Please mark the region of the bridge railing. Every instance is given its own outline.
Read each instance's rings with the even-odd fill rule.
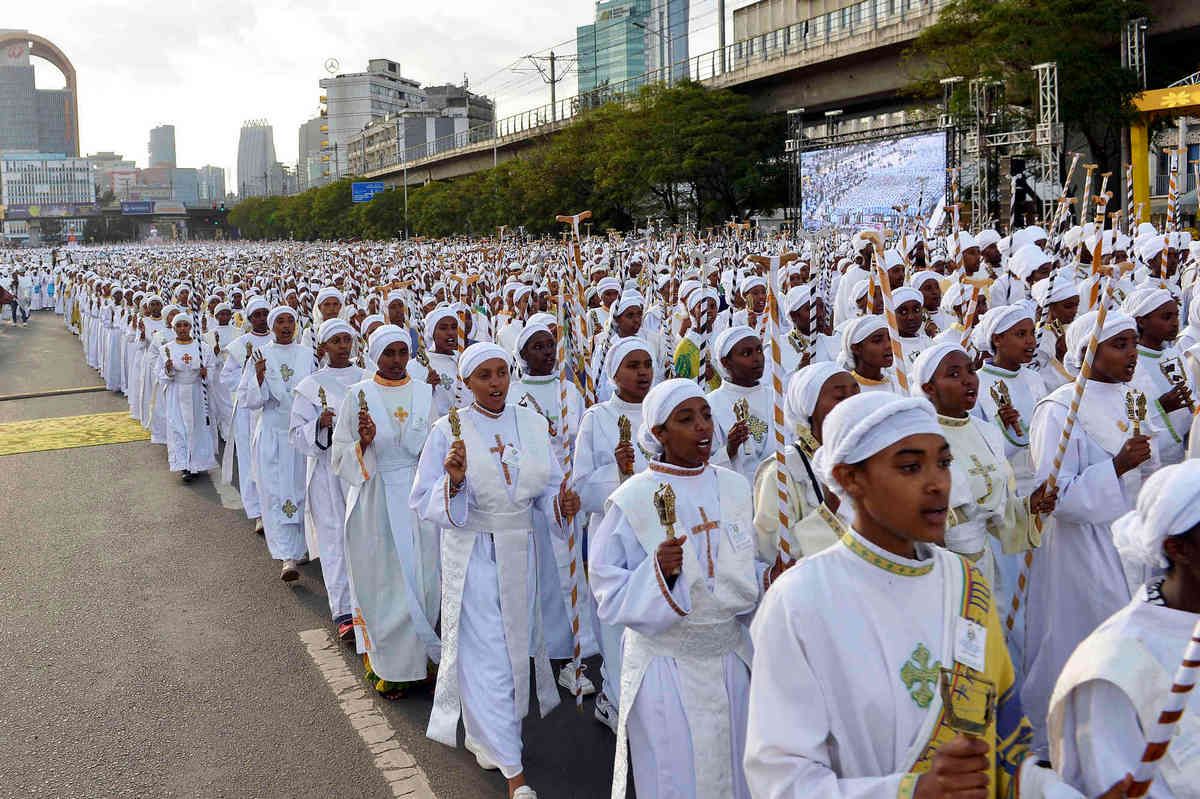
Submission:
[[[932,23],[937,13],[952,0],[861,0],[855,4],[742,40],[678,62],[670,66],[534,108],[411,147],[403,148],[371,165],[371,172],[416,165],[427,159],[446,157],[454,152],[471,148],[501,147],[510,142],[553,131],[580,114],[609,102],[628,101],[647,85],[670,85],[682,80],[707,81],[749,69],[761,63],[822,47],[836,41],[859,37],[900,25],[917,23],[922,27]]]

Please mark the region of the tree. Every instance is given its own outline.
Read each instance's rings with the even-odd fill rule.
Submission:
[[[1132,99],[1140,90],[1133,72],[1120,66],[1121,31],[1129,19],[1151,16],[1146,4],[1135,0],[953,0],[942,10],[938,21],[923,31],[906,52],[913,64],[923,58],[928,65],[917,69],[913,91],[932,97],[941,92],[936,80],[949,76],[984,77],[1005,81],[1009,101],[1030,107],[1036,103],[1037,83],[1032,67],[1038,63],[1057,62],[1060,118],[1067,132],[1082,135],[1102,171],[1113,170],[1120,157],[1120,129],[1129,123],[1133,113]]]

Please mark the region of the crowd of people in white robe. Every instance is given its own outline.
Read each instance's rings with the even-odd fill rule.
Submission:
[[[455,747],[460,721],[479,766],[503,773],[511,797],[535,797],[524,777],[521,726],[534,697],[543,715],[566,693],[595,694],[594,715],[617,735],[611,795],[624,798],[629,772],[638,797],[1125,796],[1200,612],[1200,482],[1192,394],[1200,375],[1200,244],[1144,223],[1127,233],[1083,227],[927,234],[916,229],[880,248],[871,233],[828,233],[814,240],[587,240],[575,252],[554,243],[436,242],[382,245],[237,244],[89,249],[18,256],[17,272],[36,276],[110,390],[119,391],[185,482],[210,471],[232,485],[289,583],[307,559],[318,559],[337,635],[365,657],[369,680],[390,700],[428,681],[435,696],[427,735]],[[1200,798],[1200,713],[1185,711],[1147,796]],[[982,721],[965,722],[975,685],[984,684]],[[574,654],[601,660],[599,679],[572,665]]]

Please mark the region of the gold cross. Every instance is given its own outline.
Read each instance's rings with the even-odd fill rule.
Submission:
[[[708,577],[714,577],[714,567],[711,555],[711,546],[709,536],[709,531],[716,529],[719,525],[717,521],[708,519],[704,509],[701,505],[699,511],[702,519],[702,523],[693,527],[692,530],[693,535],[704,533],[706,537],[706,543],[708,566]]]
[[[919,643],[910,658],[909,662],[905,663],[900,672],[900,677],[903,683],[910,693],[911,698],[922,708],[928,707],[934,695],[929,685],[937,680],[940,674],[941,664],[939,660],[930,667],[929,662],[931,654],[925,646]]]
[[[504,446],[498,433],[495,436],[497,446],[489,449],[490,452],[497,453],[501,458],[501,465],[505,479],[507,485],[511,485],[511,479],[508,466],[503,460]]]
[[[398,407],[393,415],[399,424],[403,425],[409,414],[403,407]]]
[[[293,517],[298,508],[290,499],[287,499],[282,507],[282,511],[289,519]]]
[[[749,433],[758,443],[762,443],[768,428],[765,421],[755,416],[748,417],[748,429]]]
[[[366,628],[365,621],[362,616],[360,608],[355,608],[355,615],[352,620],[354,626],[361,628],[363,637],[364,649],[369,651],[371,648],[370,640]]]
[[[280,375],[284,382],[288,382],[290,378],[295,372],[286,364],[281,364],[280,369]]]
[[[990,473],[996,471],[996,467],[991,464],[984,465],[976,455],[971,455],[971,460],[975,464],[975,468],[968,470],[968,474],[984,477],[986,492],[977,502],[985,502],[993,491],[993,485]]]

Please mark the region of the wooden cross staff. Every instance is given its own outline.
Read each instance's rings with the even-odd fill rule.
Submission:
[[[968,277],[964,275],[961,282],[973,288],[963,322],[964,330],[960,345],[966,350],[977,314],[978,300],[981,292],[992,285],[992,280],[985,277]]]
[[[795,253],[787,253],[777,258],[770,258],[757,255],[749,256],[748,260],[767,267],[769,287],[768,294],[772,359],[772,393],[775,445],[774,452],[777,474],[778,517],[780,522],[778,547],[782,556],[789,562],[793,559],[787,534],[790,529],[790,519],[788,509],[789,490],[786,479],[787,472],[785,453],[786,444],[783,411],[784,392],[781,341],[781,319],[778,297],[779,269],[800,257]]]
[[[591,218],[592,214],[591,210],[587,210],[573,215],[556,215],[556,221],[571,224],[574,237],[577,242],[580,238],[579,227],[581,222]]]

